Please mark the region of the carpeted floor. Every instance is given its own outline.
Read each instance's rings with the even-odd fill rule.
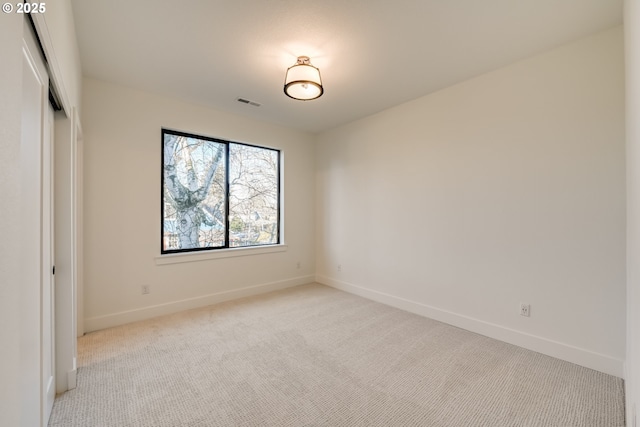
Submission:
[[[69,427],[216,426],[491,426],[559,426],[612,427],[624,425],[623,380],[316,284],[311,284],[92,333],[79,340],[78,388],[56,398],[49,425]]]

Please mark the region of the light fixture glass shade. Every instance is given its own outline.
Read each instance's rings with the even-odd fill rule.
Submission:
[[[284,91],[286,95],[294,99],[307,101],[315,99],[319,97],[323,94],[323,88],[319,69],[310,64],[310,60],[307,56],[302,56],[297,58],[297,63],[288,69],[285,78]]]

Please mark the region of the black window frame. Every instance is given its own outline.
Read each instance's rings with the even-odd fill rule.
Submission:
[[[281,158],[283,153],[279,149],[241,142],[233,141],[164,128],[161,128],[161,177],[160,196],[161,212],[160,243],[161,255],[213,251],[224,249],[235,249],[265,247],[279,245],[281,244],[281,212],[282,208],[281,191],[282,172],[281,167],[282,163]],[[165,225],[165,175],[164,171],[165,167],[165,153],[164,147],[166,134],[167,134],[210,141],[224,145],[225,175],[225,230],[224,245],[212,247],[177,249],[164,249]],[[237,246],[230,246],[230,226],[229,211],[230,207],[229,198],[230,187],[229,178],[230,163],[229,146],[235,144],[272,151],[277,153],[277,187],[276,242],[274,243]]]

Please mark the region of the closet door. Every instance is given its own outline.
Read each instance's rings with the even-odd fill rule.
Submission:
[[[22,219],[24,277],[22,321],[22,358],[24,378],[24,395],[23,419],[26,425],[47,425],[55,397],[54,356],[55,352],[54,319],[53,222],[53,111],[48,101],[49,78],[40,50],[37,45],[30,21],[25,21],[23,46],[22,121],[21,159],[22,163],[22,189],[24,200]]]

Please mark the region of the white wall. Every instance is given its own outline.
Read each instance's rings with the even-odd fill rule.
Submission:
[[[640,405],[640,315],[637,311],[640,307],[640,233],[640,123],[638,119],[640,115],[640,3],[636,0],[626,0],[625,5],[625,48],[626,70],[626,123],[627,151],[626,155],[627,163],[627,335],[626,370],[625,374],[627,423],[628,427],[636,427],[637,409]]]
[[[311,135],[139,91],[94,80],[86,79],[83,88],[84,188],[84,297],[85,327],[87,331],[244,295],[313,281],[315,269],[314,238],[314,149]],[[156,258],[160,255],[161,127],[281,149],[283,153],[284,181],[284,236],[288,249],[282,252],[164,265],[156,265]],[[141,285],[150,285],[150,295],[141,295]]]
[[[317,280],[472,330],[622,377],[625,350],[625,207],[623,29],[615,28],[517,63],[319,135],[317,149]],[[519,302],[531,303],[531,318],[519,317]]]
[[[20,166],[22,71],[22,52],[23,20],[3,13],[0,17],[0,57],[3,63],[0,67],[0,91],[2,98],[0,105],[0,194],[2,198],[2,209],[0,209],[0,233],[3,243],[0,248],[0,338],[0,411],[2,422],[12,426],[19,426],[21,414],[20,339],[20,327],[16,319],[20,319],[21,293],[22,284],[20,252],[21,238],[20,233],[21,223],[20,210],[22,202]]]

